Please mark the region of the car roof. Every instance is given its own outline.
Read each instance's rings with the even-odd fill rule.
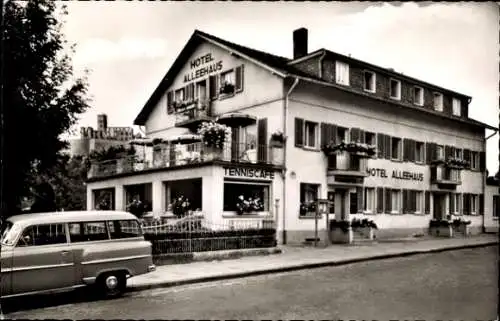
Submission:
[[[67,211],[63,212],[53,212],[37,213],[16,215],[8,218],[7,220],[15,224],[29,225],[34,224],[64,223],[79,221],[99,221],[103,220],[132,219],[138,219],[132,214],[127,212],[121,211]]]

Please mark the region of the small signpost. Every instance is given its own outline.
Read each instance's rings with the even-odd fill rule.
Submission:
[[[326,214],[327,215],[326,220],[326,231],[328,231],[329,212],[328,207],[330,203],[330,201],[326,199],[317,199],[316,203],[315,222],[315,231],[314,246],[317,247],[318,239],[318,221],[322,214]],[[326,240],[326,244],[328,244],[328,240]]]

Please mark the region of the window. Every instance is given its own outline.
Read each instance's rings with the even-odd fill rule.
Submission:
[[[454,153],[454,157],[461,159],[463,158],[463,150],[459,148],[455,148],[454,151],[455,151]]]
[[[400,211],[400,194],[401,194],[399,190],[391,190],[391,205],[392,213],[399,213]]]
[[[423,163],[425,158],[424,157],[424,144],[425,143],[416,141],[415,144],[415,161],[418,163]]]
[[[306,121],[305,124],[305,146],[308,147],[316,148],[317,146],[317,132],[318,124],[313,122]]]
[[[414,212],[417,213],[422,213],[422,209],[423,193],[422,191],[414,191],[415,199],[415,205]]]
[[[225,84],[233,84],[234,86],[234,71],[232,70],[231,70],[221,73],[220,80],[220,84],[222,88]]]
[[[335,69],[336,75],[336,83],[348,86],[349,84],[349,65],[343,62],[338,61],[337,60],[335,64],[336,66],[336,71]]]
[[[442,145],[437,145],[436,148],[436,155],[437,159],[444,159],[444,146]]]
[[[375,211],[375,189],[373,188],[365,188],[364,199],[364,210],[365,212],[374,213]]]
[[[364,71],[364,89],[365,91],[374,92],[376,91],[376,80],[375,73],[368,71]]]
[[[195,97],[199,99],[199,101],[203,102],[206,101],[207,97],[207,91],[206,80],[205,80],[198,82],[196,85]]]
[[[45,224],[32,226],[27,227],[23,232],[17,243],[17,247],[33,246],[37,246],[58,244],[62,244],[67,243],[65,228],[64,224]]]
[[[95,241],[106,240],[109,238],[105,222],[85,222],[81,223],[69,223],[70,241],[73,242]]]
[[[241,198],[250,204],[250,203],[254,202],[253,210],[249,212],[256,212],[269,211],[269,185],[264,183],[255,183],[233,182],[226,181],[224,184],[223,209],[225,211],[238,211],[237,205]]]
[[[365,132],[365,142],[366,144],[376,146],[376,137],[375,133],[367,132]]]
[[[108,226],[110,233],[111,239],[117,239],[128,238],[139,237],[143,234],[141,232],[141,228],[139,225],[138,221],[134,220],[121,220],[117,221],[108,221]]]
[[[392,137],[391,140],[391,158],[395,160],[400,160],[401,158],[401,139],[396,137]]]
[[[454,116],[461,116],[461,101],[459,99],[453,98],[452,101],[452,111]]]
[[[405,213],[415,213],[419,214],[423,211],[422,207],[423,197],[423,193],[422,191],[414,190],[403,190],[403,209]]]
[[[177,102],[181,102],[185,100],[185,95],[184,88],[182,88],[175,91],[175,101]]]
[[[316,200],[318,199],[319,189],[320,184],[316,184],[300,183],[300,214],[301,216],[309,214],[315,213]]]
[[[477,206],[478,196],[475,194],[471,194],[470,197],[470,213],[473,214],[479,214],[477,210]]]
[[[440,93],[434,92],[433,96],[434,100],[433,101],[433,106],[436,111],[443,111],[443,95]]]
[[[343,142],[347,142],[348,133],[348,129],[346,128],[341,127],[337,127],[337,138],[336,140],[338,143]]]
[[[424,94],[423,88],[415,86],[413,90],[413,102],[415,105],[422,106],[423,104],[423,92]]]
[[[472,151],[471,154],[471,169],[478,170],[479,168],[479,153],[477,152]]]
[[[494,218],[498,218],[500,215],[500,196],[498,195],[494,195],[493,198],[493,216]]]
[[[460,214],[460,209],[461,199],[460,194],[456,193],[455,194],[451,194],[451,197],[453,197],[453,207],[451,210],[453,214],[458,215]]]
[[[393,79],[391,79],[390,82],[390,97],[394,99],[398,99],[398,101],[401,97],[401,82],[397,80]]]

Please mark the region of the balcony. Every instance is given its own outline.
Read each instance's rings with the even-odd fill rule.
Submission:
[[[163,145],[155,147],[150,155],[144,155],[140,158],[136,155],[115,159],[92,163],[90,170],[88,174],[88,178],[101,178],[126,173],[140,172],[153,169],[172,168],[196,164],[200,164],[217,161],[247,164],[283,165],[283,159],[281,155],[277,155],[274,149],[266,145],[251,146],[250,144],[227,143],[222,149],[216,149],[206,146],[201,142],[191,144]],[[145,161],[148,159],[152,159],[152,161]]]
[[[432,167],[431,168],[431,184],[437,184],[439,188],[453,188],[457,186],[457,185],[461,185],[461,170],[456,168],[451,168],[444,165],[437,165]]]
[[[340,176],[356,178],[362,178],[367,176],[367,159],[346,151],[341,152],[328,155],[328,165],[327,176]]]
[[[175,127],[181,127],[188,128],[195,133],[199,125],[203,122],[212,120],[210,101],[206,100],[200,101],[201,100],[196,100],[191,103],[184,105],[182,109],[177,109],[176,112]]]

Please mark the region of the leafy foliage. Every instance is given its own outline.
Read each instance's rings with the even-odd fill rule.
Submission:
[[[34,0],[25,2],[11,1],[6,2],[4,12],[4,106],[5,120],[3,129],[4,133],[4,152],[2,157],[4,162],[3,181],[4,185],[2,215],[8,216],[17,213],[21,196],[29,194],[30,175],[51,172],[51,168],[59,162],[59,152],[68,145],[59,136],[67,131],[77,122],[77,116],[88,108],[87,89],[86,78],[74,78],[69,54],[73,53],[73,46],[67,54],[68,45],[61,31],[62,22],[58,21],[59,14],[56,10],[56,2],[48,0]],[[60,16],[67,14],[64,7]]]

